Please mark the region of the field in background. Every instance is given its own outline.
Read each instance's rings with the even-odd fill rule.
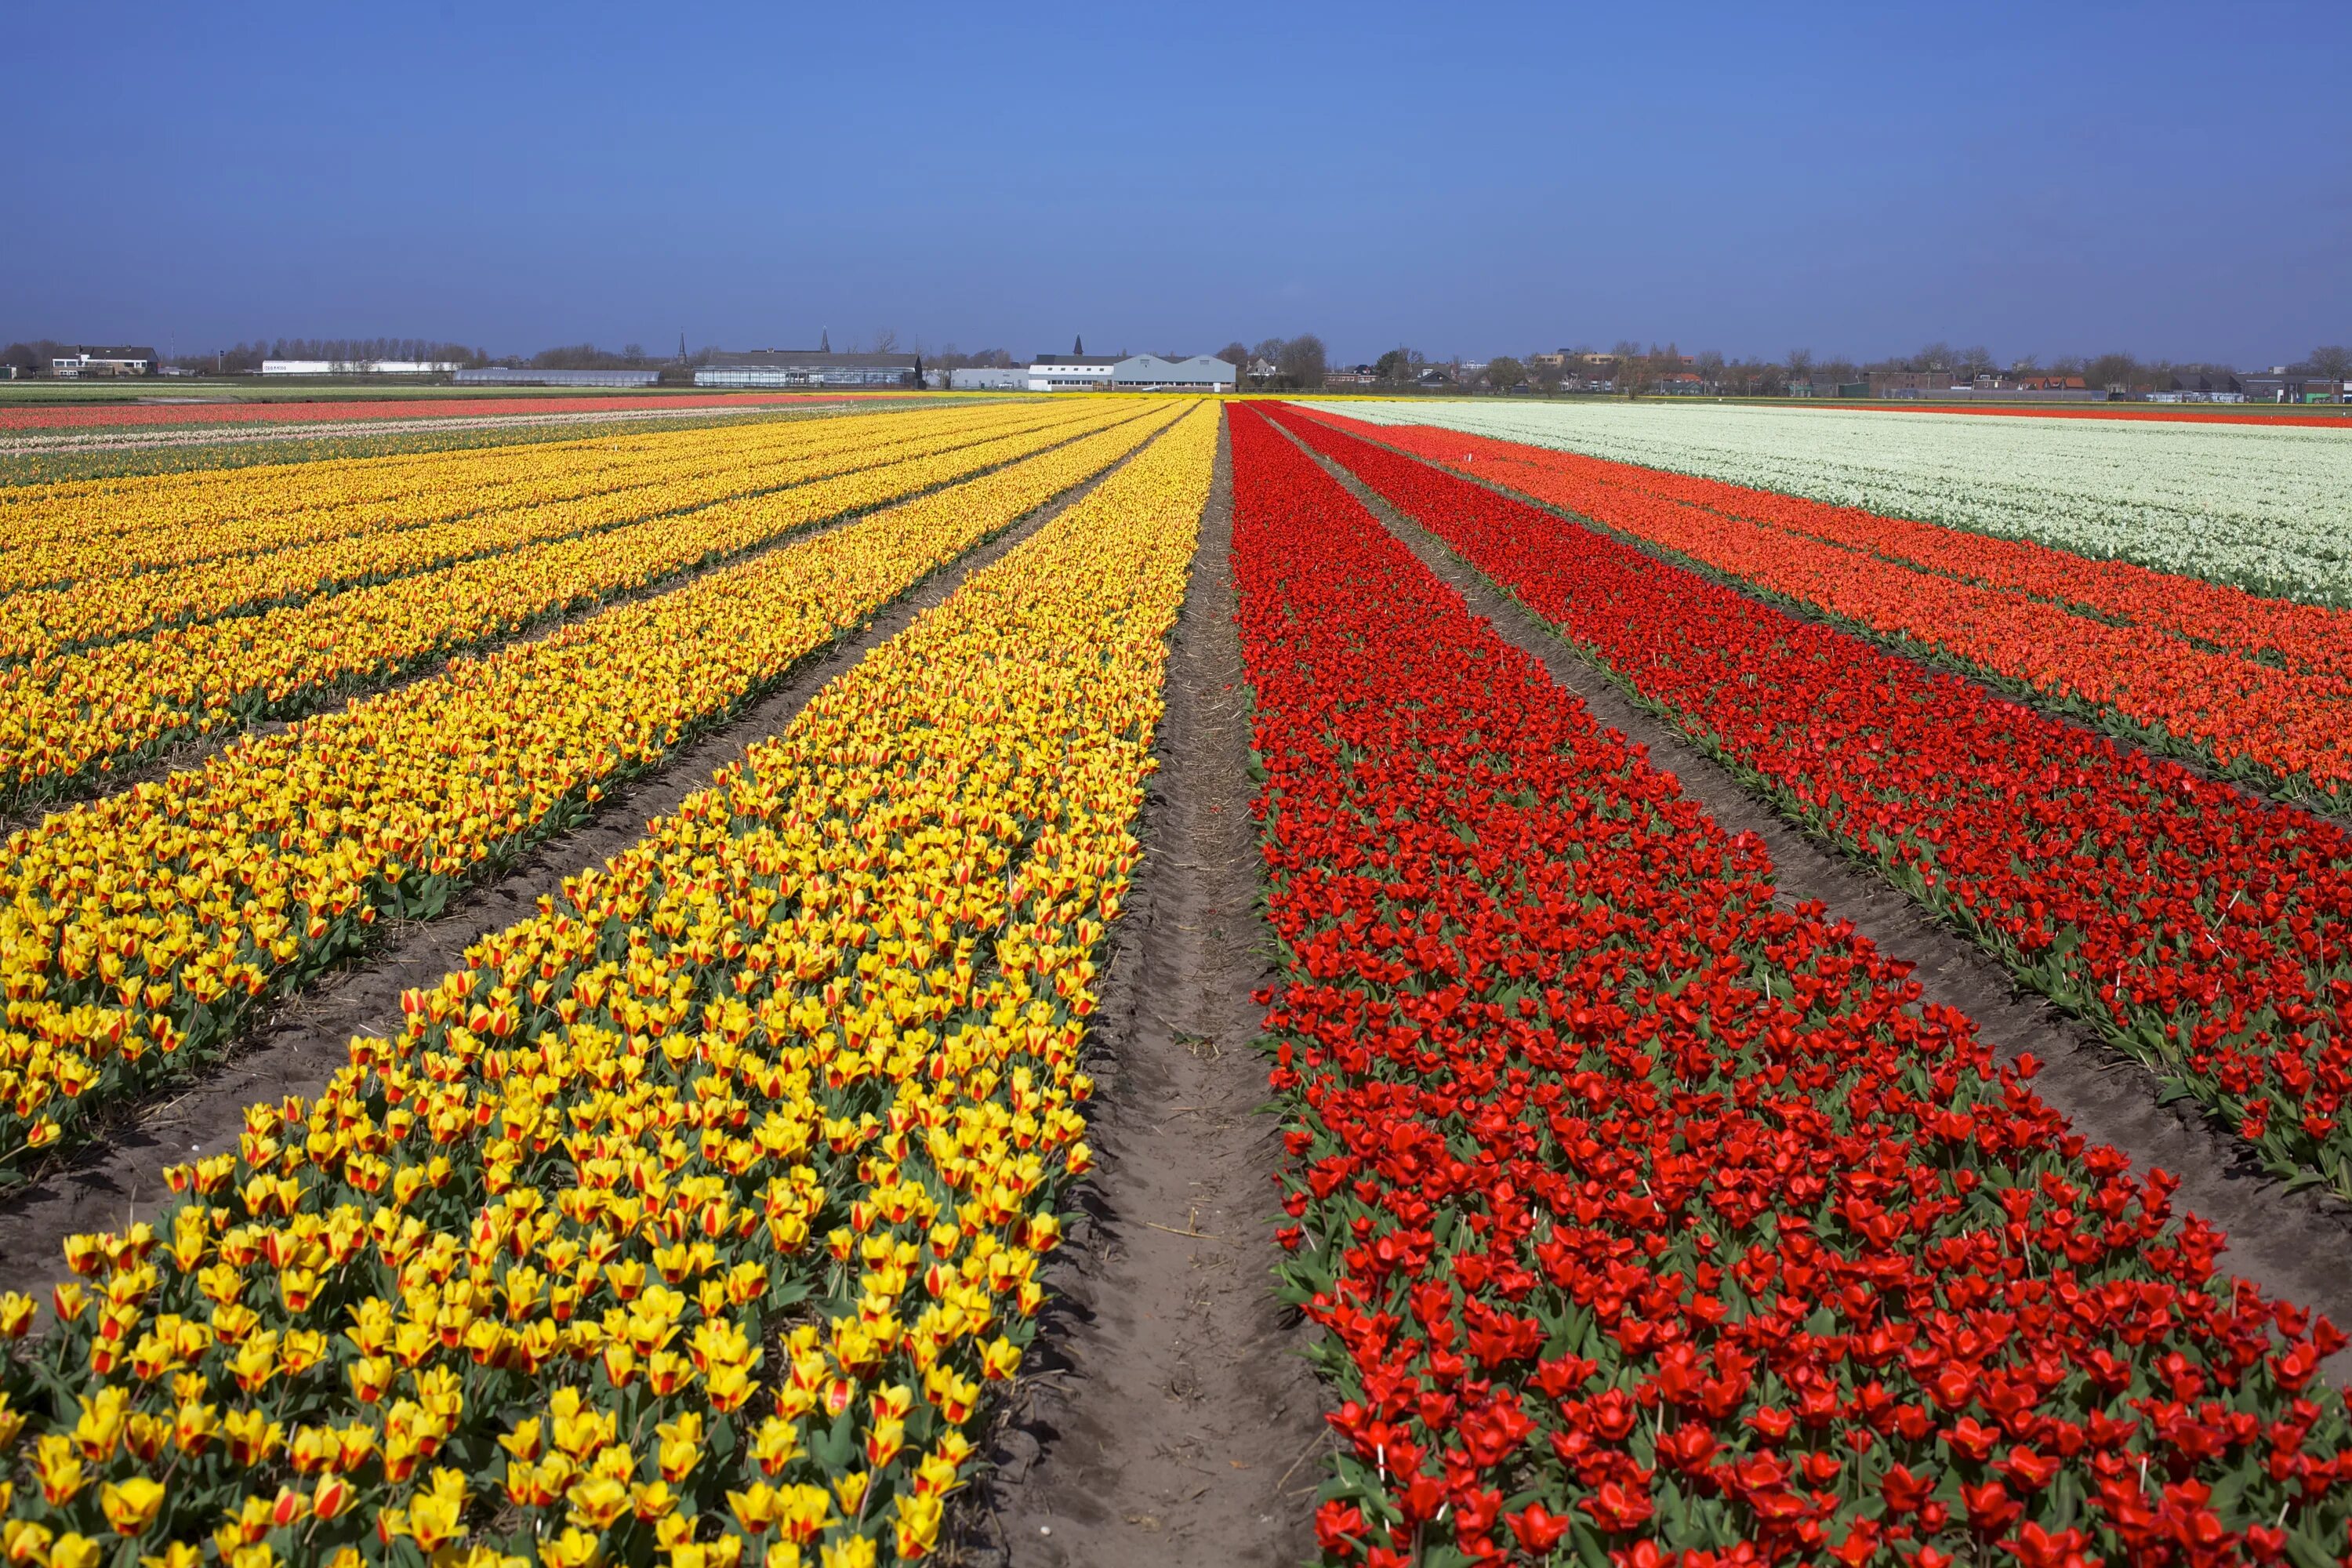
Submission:
[[[2108,558],[2320,603],[2352,603],[2352,429],[1916,414],[1904,418],[1789,405],[1532,404],[1494,399],[1452,402],[1351,400],[1337,406],[1364,421],[1454,429],[1714,479]]]
[[[59,431],[89,427],[164,426],[277,421],[335,421],[417,417],[419,406],[472,415],[541,414],[636,408],[763,405],[808,398],[859,400],[923,395],[913,392],[815,389],[802,391],[719,393],[703,389],[615,389],[409,386],[361,389],[349,384],[278,388],[258,384],[225,391],[152,392],[153,383],[142,382],[137,401],[127,397],[116,387],[83,393],[79,385],[0,384],[0,432]]]
[[[235,426],[198,431],[175,429],[161,440],[152,432],[80,432],[79,439],[34,443],[0,435],[0,488],[151,474],[253,468],[595,438],[619,438],[657,432],[684,433],[722,425],[802,420],[882,411],[891,405],[878,401],[847,404],[815,401],[741,408],[617,410],[611,414],[528,416],[450,420],[439,417],[324,425]]]

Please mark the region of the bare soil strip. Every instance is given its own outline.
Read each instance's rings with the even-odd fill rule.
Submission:
[[[990,1456],[999,1468],[967,1508],[954,1562],[1019,1568],[1128,1563],[1224,1565],[1296,1563],[1312,1553],[1311,1500],[1323,1478],[1325,1394],[1301,1352],[1307,1342],[1273,1294],[1272,1174],[1280,1149],[1255,1040],[1262,1013],[1249,994],[1271,976],[1272,940],[1257,913],[1259,853],[1250,805],[1248,699],[1232,616],[1230,459],[1223,446],[1187,597],[1175,635],[1155,774],[1143,821],[1147,852],[1116,936],[1088,1069],[1097,1081],[1089,1135],[1101,1161],[1076,1200],[1082,1211],[1046,1279],[1054,1297]]]
[[[559,893],[564,878],[602,862],[641,837],[646,820],[667,814],[756,743],[780,731],[823,687],[952,592],[969,573],[992,563],[1132,459],[1133,453],[919,584],[856,630],[805,660],[769,693],[633,781],[610,787],[587,824],[534,847],[509,874],[457,896],[442,918],[396,926],[362,964],[323,975],[272,1009],[238,1052],[192,1088],[130,1108],[100,1139],[0,1196],[0,1289],[37,1291],[67,1277],[60,1247],[70,1234],[120,1227],[170,1201],[161,1173],[171,1164],[234,1148],[246,1105],[293,1094],[313,1098],[345,1062],[352,1036],[397,1032],[402,991],[436,982],[477,939],[529,917],[541,894]]]
[[[1555,681],[1581,699],[1598,721],[1634,740],[1729,832],[1754,834],[1764,841],[1774,862],[1780,900],[1788,905],[1815,898],[1886,952],[1915,961],[1926,999],[1962,1010],[2002,1061],[2031,1055],[2042,1066],[2032,1087],[2091,1141],[2117,1147],[2140,1169],[2161,1168],[2181,1178],[2176,1203],[2229,1233],[2221,1265],[2271,1294],[2317,1310],[2337,1323],[2352,1325],[2352,1208],[2315,1190],[2288,1193],[2186,1101],[2159,1106],[2151,1077],[2037,994],[2020,991],[1997,962],[1864,866],[1788,821],[1676,728],[1644,709],[1542,620],[1339,467],[1316,458],[1512,645],[1542,662]],[[2352,1349],[2324,1363],[2322,1374],[2339,1387],[2352,1387]]]

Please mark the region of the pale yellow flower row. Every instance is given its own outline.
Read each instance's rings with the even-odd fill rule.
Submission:
[[[383,531],[589,495],[687,459],[723,462],[734,455],[764,450],[789,453],[898,436],[861,430],[870,420],[913,434],[981,416],[1011,422],[1013,415],[1001,406],[992,414],[969,407],[782,423],[773,422],[588,440],[146,476],[82,484],[0,489],[0,589],[99,580],[360,533]]]
[[[149,637],[26,662],[0,671],[0,790],[43,799],[174,742],[258,717],[308,710],[341,691],[373,688],[446,654],[502,638],[552,614],[649,586],[676,574],[772,542],[816,522],[904,498],[1034,452],[1088,428],[1138,416],[1138,404],[1102,398],[1074,420],[750,498],[614,528],[588,537],[538,544],[254,616],[161,630]]]
[[[386,522],[279,549],[227,555],[130,575],[81,574],[70,584],[18,590],[0,599],[0,662],[30,658],[135,636],[162,625],[214,619],[239,610],[294,603],[533,543],[583,535],[630,522],[976,443],[993,435],[1068,423],[1078,411],[1037,408],[1026,421],[961,411],[949,416],[730,431],[737,438],[718,450],[698,440],[595,475],[592,489],[555,500],[562,486],[502,487],[506,499],[476,492],[477,510],[445,521],[402,527]]]
[[[1154,414],[627,606],[270,736],[236,744],[205,766],[49,818],[11,837],[0,870],[0,986],[10,1005],[0,1043],[0,1155],[51,1143],[79,1120],[187,1067],[180,1053],[208,1050],[232,1031],[247,998],[289,984],[360,946],[376,913],[431,914],[484,859],[565,826],[614,778],[659,760],[686,732],[716,721],[938,565],[1132,450],[1171,416]]]
[[[934,1553],[949,1494],[969,1476],[989,1384],[1014,1374],[1045,1295],[1036,1275],[1067,1179],[1087,1168],[1078,1060],[1105,933],[1129,887],[1168,646],[1207,489],[1218,415],[1207,406],[822,694],[783,734],[529,921],[476,944],[464,969],[410,998],[402,1036],[360,1041],[320,1098],[249,1109],[236,1148],[172,1173],[184,1201],[152,1227],[76,1239],[56,1331],[4,1375],[77,1391],[78,1412],[5,1416],[30,1460],[0,1535],[11,1561],[94,1562],[104,1542],[180,1568],[162,1542],[194,1542],[239,1568],[431,1562],[458,1568],[656,1561],[676,1568],[864,1568]],[[0,1329],[22,1334],[29,1302],[0,1302]]]

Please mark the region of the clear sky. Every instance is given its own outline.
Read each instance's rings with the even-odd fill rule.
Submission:
[[[1795,346],[1871,358],[1939,338],[2010,355],[2105,352],[2269,363],[2352,335],[2352,3],[1674,5],[0,5],[0,335],[211,348],[252,336],[443,336],[508,353],[578,341],[741,347],[863,340],[885,326],[929,348],[1181,350],[1313,330],[1351,361],[1403,342],[1438,358],[1638,338],[1774,357]]]

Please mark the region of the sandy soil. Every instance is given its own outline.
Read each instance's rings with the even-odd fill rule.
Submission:
[[[1091,1069],[1100,1084],[1089,1137],[1103,1156],[1050,1280],[1057,1299],[990,1455],[999,1469],[967,1510],[958,1550],[962,1563],[1043,1568],[1081,1564],[1227,1565],[1295,1563],[1312,1552],[1311,1500],[1322,1479],[1324,1393],[1300,1352],[1306,1341],[1271,1292],[1277,1139],[1255,1040],[1262,1013],[1248,994],[1270,976],[1271,941],[1256,913],[1259,858],[1250,815],[1248,702],[1232,618],[1230,463],[1222,449],[1189,594],[1175,637],[1156,778],[1143,824],[1148,851],[1117,935]]]
[[[2288,1192],[2186,1102],[2159,1106],[2155,1079],[2039,994],[2021,991],[1996,960],[1885,881],[1874,870],[1790,823],[1680,731],[1639,704],[1606,673],[1538,617],[1339,468],[1317,458],[1506,638],[1543,663],[1557,682],[1581,699],[1598,720],[1646,747],[1654,763],[1671,772],[1728,832],[1755,832],[1769,847],[1784,902],[1818,899],[1887,952],[1914,961],[1927,999],[1961,1009],[2004,1061],[2030,1054],[2043,1065],[2032,1087],[2088,1138],[2120,1148],[2138,1168],[2163,1168],[2182,1178],[2177,1203],[2225,1230],[2231,1238],[2221,1264],[2270,1293],[2317,1309],[2339,1324],[2352,1324],[2352,1208],[2315,1191]],[[2325,1363],[2323,1373],[2339,1387],[2352,1387],[2352,1349]]]

